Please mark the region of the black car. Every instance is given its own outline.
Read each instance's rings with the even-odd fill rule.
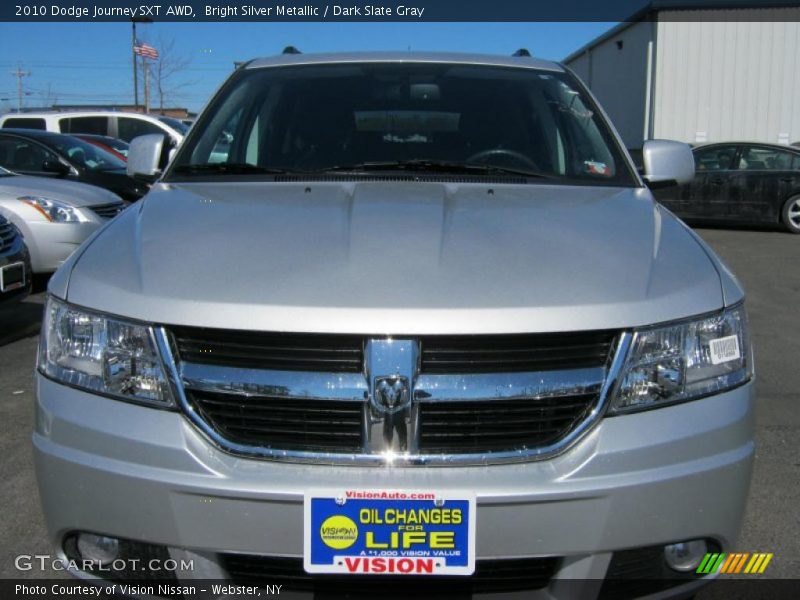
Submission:
[[[0,305],[13,301],[21,300],[27,296],[31,287],[31,270],[29,256],[21,235],[13,224],[0,215]]]
[[[735,222],[745,224],[780,224],[792,233],[800,233],[800,149],[788,146],[742,142],[728,142],[700,146],[693,149],[697,173],[692,183],[680,186],[674,186],[654,191],[658,200],[680,217],[690,222]]]
[[[148,186],[129,177],[126,173],[126,162],[97,146],[73,136],[45,131],[15,129],[0,131],[0,165],[12,171],[28,175],[68,178],[107,189],[115,193],[127,201],[136,201],[148,192]]]

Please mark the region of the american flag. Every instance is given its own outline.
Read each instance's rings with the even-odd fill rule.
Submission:
[[[157,50],[153,47],[143,42],[136,40],[133,49],[134,53],[141,56],[152,59],[158,59],[159,55]]]

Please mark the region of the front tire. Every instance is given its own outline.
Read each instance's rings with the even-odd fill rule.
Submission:
[[[790,233],[800,234],[800,195],[796,195],[791,197],[784,203],[781,214],[781,219],[784,226]]]

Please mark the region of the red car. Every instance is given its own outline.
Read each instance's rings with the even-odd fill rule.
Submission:
[[[73,136],[99,147],[116,156],[122,160],[127,162],[127,157],[129,145],[127,142],[108,136],[92,134],[73,134]]]

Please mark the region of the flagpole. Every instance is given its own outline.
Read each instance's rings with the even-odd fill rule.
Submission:
[[[139,112],[138,78],[138,69],[136,57],[137,56],[134,48],[137,42],[136,29],[136,23],[152,23],[154,19],[144,16],[136,16],[130,18],[132,25],[132,42],[133,64],[134,92],[134,100],[135,112]]]
[[[135,18],[131,18],[132,26],[132,48],[131,48],[133,59],[133,70],[134,92],[134,111],[138,112],[139,103],[138,90],[138,81],[137,58],[134,48],[136,44],[136,22]]]

